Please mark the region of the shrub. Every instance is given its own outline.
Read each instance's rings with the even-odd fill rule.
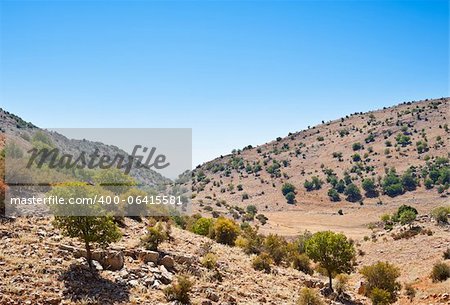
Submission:
[[[407,145],[411,144],[411,138],[409,136],[402,134],[398,134],[396,137],[396,139],[397,143],[403,147],[407,146]]]
[[[413,222],[416,218],[417,213],[413,213],[415,212],[411,210],[404,210],[400,215],[399,220],[402,225],[409,224]]]
[[[322,305],[324,304],[317,293],[312,289],[311,288],[303,287],[300,291],[299,298],[297,301],[297,305]]]
[[[383,190],[388,196],[393,197],[403,194],[403,187],[402,183],[400,179],[396,173],[395,169],[392,168],[384,178],[383,181]]]
[[[346,188],[345,192],[344,192],[347,197],[346,200],[351,202],[355,202],[361,199],[362,197],[359,189],[355,184],[351,183],[346,187]]]
[[[264,251],[271,257],[275,264],[280,264],[282,260],[286,257],[286,246],[287,244],[283,237],[279,236],[275,234],[270,234],[265,238],[264,243]]]
[[[297,253],[293,255],[292,255],[291,259],[292,263],[292,268],[303,272],[306,274],[312,275],[313,273],[313,269],[311,268],[311,264],[310,260],[308,256],[304,254]]]
[[[149,227],[146,235],[142,238],[142,242],[145,248],[149,250],[156,251],[159,245],[163,242],[168,239],[168,235],[167,233],[160,222],[159,221],[156,225],[152,226]]]
[[[426,178],[424,181],[424,186],[425,184],[426,189],[430,189],[433,188],[433,182],[430,178]]]
[[[252,260],[252,265],[254,269],[259,271],[263,271],[266,273],[270,273],[271,269],[271,265],[273,262],[269,254],[265,253],[261,253]]]
[[[375,288],[374,288],[370,294],[370,298],[371,300],[373,305],[387,305],[391,303],[391,296],[389,292],[383,289]]]
[[[294,204],[295,202],[295,197],[296,197],[294,193],[293,192],[289,192],[291,193],[286,194],[285,198],[286,198],[288,204]]]
[[[369,197],[376,197],[378,194],[376,187],[375,180],[373,179],[367,178],[362,181],[362,187],[366,193],[366,196]]]
[[[229,245],[233,245],[239,233],[239,228],[237,224],[233,221],[229,219],[223,217],[219,217],[213,225],[213,229],[211,233],[211,237],[220,243]]]
[[[288,193],[295,192],[295,186],[289,183],[284,183],[286,184],[283,184],[282,189],[282,193],[285,197]]]
[[[257,214],[257,209],[255,205],[248,205],[246,209],[247,213],[255,215]]]
[[[439,223],[445,224],[448,223],[448,214],[450,214],[450,206],[440,206],[442,207],[438,207],[432,210],[431,214],[434,219]]]
[[[355,162],[361,161],[361,156],[359,154],[355,153],[356,154],[352,155],[352,160]]]
[[[256,214],[256,219],[258,219],[262,225],[265,225],[267,222],[268,218],[263,214],[258,214],[257,216]]]
[[[201,263],[202,265],[208,269],[214,269],[217,265],[217,258],[215,254],[211,253],[208,253],[202,258]]]
[[[329,189],[328,191],[328,195],[331,201],[336,202],[340,201],[340,197],[338,192],[336,191],[338,190],[333,189]]]
[[[382,301],[394,302],[396,299],[396,293],[401,287],[399,282],[397,282],[397,279],[400,275],[400,270],[395,266],[387,262],[379,262],[369,266],[364,266],[360,271],[366,281],[366,295],[370,297],[375,304],[389,304],[387,303],[382,303]],[[377,300],[378,303],[375,303],[374,299]]]
[[[210,218],[201,217],[193,224],[192,228],[192,232],[196,234],[205,236],[209,235],[211,229],[214,223],[214,219]]]
[[[434,282],[438,282],[448,280],[446,279],[450,278],[450,266],[443,262],[439,262],[441,263],[437,263],[434,265],[430,276],[433,281]]]
[[[362,149],[362,147],[361,143],[357,142],[352,145],[352,149],[355,151]]]
[[[402,185],[406,191],[412,191],[416,189],[417,185],[417,181],[413,176],[410,171],[406,171],[402,176],[401,181],[402,181]]]
[[[335,274],[342,273],[348,273],[352,271],[353,267],[353,261],[355,258],[355,249],[353,243],[349,241],[345,235],[328,231],[316,232],[306,243],[306,253],[311,259],[320,264],[320,268],[322,268],[328,276],[329,280],[329,288],[332,289],[332,279]]]
[[[190,303],[190,299],[189,294],[193,286],[193,283],[188,277],[184,276],[180,276],[176,278],[176,281],[169,286],[164,289],[163,291],[168,302],[169,301],[176,301],[181,303],[182,304],[188,304]]]
[[[239,247],[243,249],[246,254],[260,254],[263,248],[264,237],[258,233],[256,227],[255,229],[250,226],[246,226],[248,227],[243,228],[241,234],[236,240],[235,244]]]

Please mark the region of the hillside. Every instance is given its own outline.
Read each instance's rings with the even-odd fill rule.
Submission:
[[[22,146],[28,149],[32,148],[35,141],[34,137],[37,132],[45,134],[52,146],[58,148],[62,154],[68,154],[77,155],[83,150],[89,155],[97,149],[100,155],[114,156],[119,154],[122,155],[128,155],[125,151],[113,145],[109,145],[99,142],[90,141],[85,139],[80,140],[74,139],[70,139],[57,132],[39,128],[33,124],[24,120],[18,116],[0,108],[0,132],[13,137],[20,142]],[[130,173],[132,177],[142,184],[150,186],[164,185],[170,183],[170,179],[163,177],[162,175],[151,169],[143,167],[133,167]],[[84,132],[89,132],[89,129]]]
[[[88,268],[83,240],[66,236],[53,217],[36,217],[0,218],[0,304],[78,304],[180,304],[223,305],[284,304],[363,305],[372,303],[366,290],[368,284],[360,272],[363,268],[381,261],[391,263],[398,271],[398,289],[392,302],[398,305],[415,304],[450,304],[450,213],[448,186],[450,177],[448,154],[449,137],[448,122],[450,100],[446,98],[404,104],[364,114],[360,113],[305,130],[257,147],[248,147],[204,164],[193,171],[193,201],[196,214],[166,217],[111,218],[111,222],[120,233],[121,238],[105,244],[92,243],[94,270]],[[338,278],[333,279],[334,293],[327,288],[328,280],[318,262],[313,259],[305,248],[313,233],[327,230],[344,233],[345,242],[354,250],[347,282],[338,293]],[[33,145],[33,138],[22,135],[25,127],[37,130],[34,125],[2,111],[2,131],[10,128],[24,141]],[[87,141],[72,141],[58,134],[46,133],[56,145],[70,149],[78,145],[95,145],[111,151],[118,148]],[[189,278],[188,300],[177,303],[168,292],[182,282],[180,275]],[[433,281],[430,275],[437,262],[448,267],[449,277]],[[319,302],[307,303],[298,301],[306,286]],[[362,181],[373,177],[372,189],[363,189]],[[335,202],[329,193],[334,188],[340,200]],[[0,204],[4,198],[5,185],[0,184]],[[360,190],[360,198],[347,190],[352,188]],[[409,215],[399,212],[406,204]],[[0,134],[0,147],[4,147],[4,135]],[[0,171],[3,171],[3,158],[0,154]],[[437,216],[435,208],[440,206],[442,212]]]
[[[450,114],[449,98],[404,103],[393,107],[365,113],[357,113],[298,132],[291,133],[287,136],[256,147],[248,146],[229,155],[219,157],[196,168],[194,172],[193,193],[200,212],[204,214],[226,215],[230,217],[245,218],[245,207],[254,204],[261,213],[268,218],[268,223],[261,227],[262,231],[294,236],[306,228],[315,231],[326,228],[344,231],[353,237],[361,237],[367,234],[366,224],[378,220],[381,214],[393,211],[402,204],[414,204],[422,212],[428,212],[432,207],[448,201],[448,175],[440,185],[436,180],[430,190],[425,187],[424,182],[438,157],[448,157],[450,133],[448,125]],[[418,183],[408,189],[404,188],[397,194],[387,195],[383,186],[386,173],[394,168],[400,180],[407,170]],[[361,196],[347,200],[345,189],[350,182],[359,189]],[[295,188],[290,205],[282,192],[283,184],[290,184]],[[374,192],[368,195],[362,188],[362,181],[367,178],[373,179]],[[330,189],[338,189],[340,184],[342,189],[332,195],[339,197],[339,201],[333,201],[328,194]],[[339,209],[343,215],[338,215]]]

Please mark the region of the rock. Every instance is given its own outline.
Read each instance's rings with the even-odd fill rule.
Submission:
[[[150,287],[154,284],[155,280],[155,277],[153,276],[149,276],[151,277],[145,277],[143,280],[144,284],[146,287]]]
[[[172,282],[173,276],[162,264],[160,267],[161,275],[161,277],[160,278],[162,283],[166,284],[170,284]]]
[[[130,285],[132,287],[136,287],[139,283],[139,281],[137,280],[130,280],[129,282],[128,280],[128,285]]]
[[[144,263],[148,263],[151,262],[156,264],[158,261],[159,257],[159,253],[154,251],[147,250],[143,250],[138,254],[138,258],[144,262]]]
[[[124,279],[128,278],[129,274],[130,273],[126,270],[121,270],[118,275],[120,277]]]
[[[46,300],[46,304],[55,305],[57,305],[61,303],[61,298],[57,297],[53,297],[55,298],[51,298]]]
[[[161,285],[162,285],[161,281],[157,280],[155,280],[152,286],[151,287],[151,288],[156,289],[161,289]]]
[[[175,255],[174,259],[177,263],[182,264],[186,264],[191,265],[197,262],[198,260],[198,258],[193,256],[179,255]]]
[[[215,292],[210,289],[207,289],[206,294],[207,298],[210,300],[214,302],[218,302],[219,301],[219,297]]]
[[[99,262],[95,260],[93,260],[92,263],[94,268],[98,271],[102,271],[103,269],[103,268]]]
[[[212,305],[212,302],[210,300],[206,299],[204,300],[202,300],[201,305]]]
[[[100,251],[98,252],[94,252],[93,255],[94,259],[99,261],[103,268],[107,270],[120,270],[123,268],[124,264],[124,257],[123,252],[119,251]]]
[[[161,264],[168,269],[173,269],[174,267],[174,259],[170,256],[166,255],[161,259],[160,264]]]

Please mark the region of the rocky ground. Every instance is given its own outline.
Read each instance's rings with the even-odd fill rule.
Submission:
[[[176,228],[172,229],[173,240],[162,243],[158,252],[145,250],[138,245],[145,231],[145,224],[127,219],[123,239],[111,247],[106,258],[98,258],[95,272],[90,271],[84,258],[82,245],[75,240],[63,237],[52,226],[49,218],[29,218],[0,223],[0,304],[168,304],[162,289],[174,281],[177,275],[187,274],[194,283],[190,298],[193,304],[295,304],[300,288],[304,286],[323,288],[327,280],[316,273],[311,277],[291,268],[275,267],[271,273],[267,274],[254,270],[251,265],[251,257],[243,253],[241,249],[218,244],[205,237],[200,236]],[[358,265],[363,266],[380,260],[392,262],[401,268],[400,283],[413,283],[418,293],[412,303],[402,293],[397,304],[450,304],[449,292],[450,280],[440,283],[432,283],[428,276],[433,263],[441,258],[444,249],[450,245],[449,228],[437,226],[429,220],[422,220],[416,224],[433,230],[432,236],[422,234],[409,239],[394,240],[391,233],[375,227],[373,235],[369,240],[357,240],[359,252]],[[368,300],[357,293],[362,278],[355,273],[351,276],[349,295],[353,301],[346,304],[370,304]],[[217,270],[209,270],[200,263],[202,256],[208,249],[218,256]],[[325,298],[326,304],[341,304]],[[96,250],[94,258],[101,252]]]

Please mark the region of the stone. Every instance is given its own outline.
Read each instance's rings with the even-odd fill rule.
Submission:
[[[212,302],[210,300],[206,299],[204,300],[202,300],[201,305],[212,305]]]
[[[162,284],[161,281],[157,280],[155,280],[151,287],[153,289],[161,289]]]
[[[133,286],[131,287],[136,287],[139,283],[139,281],[137,280],[130,280],[129,282],[128,280],[128,285]]]
[[[173,275],[162,265],[160,266],[161,276],[160,278],[162,283],[166,284],[170,284],[171,283],[173,279]]]
[[[98,261],[94,260],[92,262],[93,267],[98,271],[102,271],[103,269],[102,265],[98,262]]]
[[[174,267],[174,259],[170,256],[166,255],[160,260],[160,264],[167,268],[168,269],[173,269]]]
[[[159,257],[159,253],[154,251],[147,250],[143,250],[138,254],[138,258],[145,263],[147,263],[151,262],[156,264],[158,261]]]

